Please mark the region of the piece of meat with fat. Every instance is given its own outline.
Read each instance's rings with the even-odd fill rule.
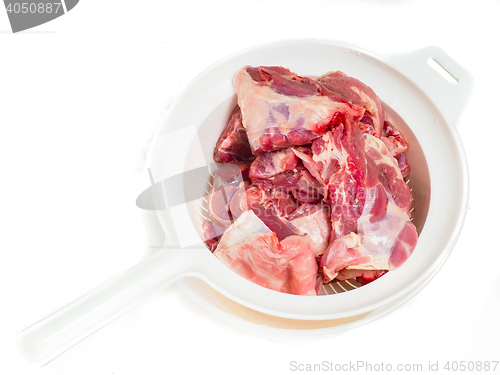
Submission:
[[[265,201],[266,199],[266,204],[273,204],[276,208],[281,216],[288,218],[290,214],[292,214],[298,207],[298,203],[294,197],[292,193],[287,193],[283,190],[277,189],[275,190],[267,191]]]
[[[415,227],[407,217],[404,211],[393,202],[388,204],[388,208],[384,218],[374,223],[370,223],[369,214],[362,216],[360,225],[359,234],[352,233],[337,239],[331,244],[323,255],[320,262],[325,283],[337,277],[338,272],[344,269],[359,270],[394,270],[403,264],[411,254],[417,243],[418,235]]]
[[[337,276],[338,272],[350,266],[354,266],[360,263],[367,262],[371,259],[358,250],[361,246],[361,236],[353,232],[335,240],[330,244],[325,253],[321,257],[319,265],[323,273],[323,281],[326,283],[332,280]]]
[[[204,242],[209,249],[213,252],[215,250],[218,243],[224,232],[224,228],[222,228],[211,221],[203,218],[202,225],[202,230],[203,238]]]
[[[410,165],[406,156],[406,150],[408,149],[409,145],[407,141],[399,130],[396,129],[389,120],[386,119],[383,130],[383,134],[381,139],[384,143],[391,154],[395,157],[397,161],[403,177],[405,177],[410,173],[411,169]]]
[[[259,155],[252,163],[249,172],[249,177],[253,184],[264,190],[278,189],[283,190],[287,193],[293,189],[298,182],[301,176],[299,169],[304,167],[298,165],[298,158],[290,148],[273,152],[269,152]]]
[[[220,260],[231,269],[243,277],[261,286],[280,292],[299,295],[316,295],[317,263],[308,238],[304,236],[291,236],[279,242],[274,232],[253,235],[240,242],[229,247],[218,247],[214,254]]]
[[[264,179],[273,177],[288,170],[292,170],[297,166],[298,158],[290,148],[278,151],[265,153],[260,155],[252,162],[249,173],[249,179],[261,178]]]
[[[264,204],[254,204],[249,206],[252,211],[275,233],[280,241],[285,238],[289,236],[301,234],[290,222],[287,218],[283,216],[279,208],[272,202],[268,202]]]
[[[249,163],[239,162],[231,162],[225,163],[218,164],[213,177],[212,186],[213,190],[218,190],[223,186],[227,186],[231,185],[236,186],[242,181],[247,181],[250,165]]]
[[[361,214],[365,200],[364,187],[366,176],[366,161],[364,153],[364,143],[363,134],[357,126],[349,121],[344,122],[314,141],[311,148],[313,153],[312,158],[319,170],[320,177],[328,189],[328,196],[326,201],[331,207],[332,231],[332,240],[356,231],[357,220]]]
[[[322,195],[323,199],[326,199],[328,195],[328,190],[327,185],[324,181],[322,177],[322,166],[313,159],[313,153],[311,147],[305,146],[301,146],[292,148],[292,150],[297,157],[301,160],[302,164],[307,170],[313,178],[315,178],[314,186],[318,193]]]
[[[255,157],[251,151],[245,128],[243,127],[240,106],[236,106],[232,112],[227,126],[220,136],[216,144],[213,155],[214,162],[225,163],[233,161],[247,162],[252,161]]]
[[[236,219],[241,216],[241,214],[249,209],[249,207],[246,194],[247,190],[251,188],[251,183],[247,181],[242,181],[238,187],[238,189],[232,198],[229,204],[231,214],[234,219]]]
[[[323,255],[320,263],[326,283],[337,276],[338,272],[344,269],[381,270],[392,270],[402,265],[411,254],[417,243],[418,236],[415,226],[411,223],[409,214],[412,198],[411,193],[403,178],[397,162],[382,141],[369,134],[363,134],[365,142],[364,147],[366,160],[365,199],[361,214],[356,223],[356,230],[335,239]]]
[[[300,176],[298,180],[294,185],[291,191],[293,195],[299,202],[304,203],[318,203],[324,198],[320,191],[323,191],[324,185],[317,180],[305,167],[301,167],[299,172]]]
[[[396,129],[390,121],[386,119],[384,123],[382,136],[380,137],[392,155],[395,157],[405,152],[408,148],[408,143],[400,131]]]
[[[250,210],[243,213],[232,225],[225,229],[217,245],[217,249],[230,247],[234,245],[242,242],[249,237],[255,235],[268,233],[272,231],[257,217],[253,211]]]
[[[272,190],[266,191],[245,181],[241,183],[237,191],[233,196],[229,205],[232,216],[236,218],[240,216],[242,212],[246,211],[252,207],[273,204],[276,208],[278,213],[282,216],[286,218],[298,208],[298,202],[294,199],[293,195],[282,190]]]
[[[404,210],[409,217],[412,201],[412,195],[410,189],[404,180],[403,175],[399,167],[399,163],[391,154],[383,142],[379,139],[367,134],[364,135],[365,143],[365,149],[367,164],[367,187],[373,187],[380,183],[389,196],[393,198],[396,204]]]
[[[311,240],[311,246],[316,257],[322,255],[326,250],[329,244],[331,233],[330,207],[324,203],[320,203],[315,205],[309,204],[304,204],[297,209],[298,215],[290,216],[290,223],[303,234],[307,234]]]
[[[367,132],[379,138],[382,134],[385,118],[384,110],[380,99],[370,87],[357,79],[349,76],[342,72],[339,71],[335,72],[329,72],[317,79],[327,89],[342,96],[346,100],[351,103],[358,106],[364,107],[365,111],[363,116],[358,124],[363,132]]]
[[[252,179],[252,183],[263,190],[270,191],[274,189],[285,191],[287,193],[293,190],[297,185],[302,177],[298,167],[292,170],[287,170],[273,177],[267,178],[256,178]]]
[[[246,66],[239,71],[234,80],[238,98],[238,104],[241,109],[242,119],[253,155],[257,155],[266,152],[309,143],[329,129],[332,125],[337,124],[344,118],[355,119],[360,119],[364,112],[363,108],[344,101],[336,101],[334,96],[327,96],[321,83],[306,77],[299,76],[287,69],[280,67],[254,67]]]
[[[240,183],[246,180],[245,175],[248,175],[248,164],[240,162],[232,162],[220,164],[213,177],[211,192],[207,195],[207,208],[212,221],[219,226],[224,228],[232,224],[233,219],[230,210],[230,202],[238,190]]]
[[[294,211],[295,211],[298,205],[292,195],[279,190],[273,191],[265,191],[256,186],[252,186],[247,184],[242,184],[234,195],[229,205],[233,219],[239,217],[241,213],[250,210],[254,212],[271,230],[277,234],[279,241],[291,235],[301,234],[290,222],[286,217]]]
[[[210,193],[207,198],[207,204],[210,217],[217,225],[224,228],[228,227],[232,223],[233,219],[229,210],[229,203],[233,196],[237,191],[239,187],[232,185],[222,186],[215,190]]]

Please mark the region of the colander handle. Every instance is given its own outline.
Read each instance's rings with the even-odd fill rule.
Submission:
[[[117,276],[58,311],[23,331],[18,338],[18,345],[21,351],[28,360],[34,364],[44,365],[52,360],[132,307],[186,275],[191,271],[193,259],[202,259],[207,256],[213,256],[205,249],[175,249],[163,248],[122,274]]]
[[[435,46],[432,46],[407,53],[389,56],[382,58],[385,62],[403,74],[415,83],[431,100],[437,107],[447,122],[453,123],[459,114],[465,102],[472,91],[473,79],[471,75],[440,48]]]

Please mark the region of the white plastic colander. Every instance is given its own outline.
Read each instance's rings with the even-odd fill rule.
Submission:
[[[368,321],[390,311],[412,297],[436,274],[451,252],[457,240],[465,217],[468,195],[468,177],[465,153],[453,123],[471,90],[472,82],[471,76],[439,48],[431,47],[400,55],[376,56],[353,47],[329,41],[307,40],[293,40],[262,45],[236,53],[211,66],[193,80],[179,95],[170,108],[156,135],[148,157],[148,172],[152,185],[138,200],[138,205],[150,210],[147,216],[153,241],[162,245],[161,249],[131,269],[22,332],[18,344],[25,356],[34,363],[45,364],[140,301],[177,281],[186,292],[205,306],[228,319],[278,330],[338,330]],[[329,71],[339,70],[364,82],[386,103],[389,116],[411,144],[407,155],[412,169],[409,178],[414,197],[412,216],[420,234],[418,244],[410,258],[399,268],[362,287],[338,289],[336,293],[326,290],[322,296],[298,296],[281,293],[261,287],[239,276],[224,265],[203,245],[200,235],[200,221],[204,215],[204,202],[213,168],[213,148],[236,102],[236,95],[232,81],[238,70],[245,65],[278,65],[286,67],[302,76],[319,76]]]

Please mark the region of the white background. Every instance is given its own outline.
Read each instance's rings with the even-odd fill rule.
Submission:
[[[293,374],[290,362],[306,363],[365,361],[375,364],[428,364],[438,361],[441,369],[447,361],[500,361],[500,265],[498,188],[496,182],[500,117],[498,112],[500,12],[499,0],[453,1],[424,0],[274,1],[101,1],[85,0],[65,16],[25,32],[12,35],[5,12],[0,11],[0,161],[1,169],[0,200],[1,240],[0,285],[0,374],[169,374],[214,371],[220,374]],[[474,76],[474,90],[457,123],[468,156],[471,191],[467,218],[460,238],[450,258],[435,278],[413,299],[385,317],[351,330],[295,344],[264,338],[227,323],[196,304],[174,285],[122,316],[41,369],[28,363],[16,348],[16,336],[24,328],[144,258],[151,251],[142,211],[135,206],[135,199],[143,189],[145,159],[151,139],[171,100],[196,74],[226,55],[256,44],[290,38],[330,39],[358,46],[379,55],[405,52],[436,44]]]

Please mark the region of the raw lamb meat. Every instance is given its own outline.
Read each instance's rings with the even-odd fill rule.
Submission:
[[[249,145],[247,135],[242,123],[241,109],[236,105],[231,115],[227,127],[220,136],[215,148],[213,157],[215,162],[226,163],[233,161],[251,161],[255,158],[252,153]]]
[[[320,191],[323,191],[323,185],[314,177],[311,174],[306,168],[301,168],[299,178],[292,189],[292,193],[295,198],[298,202],[305,203],[318,203],[324,198]]]
[[[398,165],[402,173],[403,177],[407,176],[410,171],[410,167],[406,157],[405,151],[408,149],[408,143],[401,133],[387,120],[386,120],[384,124],[383,133],[381,139],[398,162]]]
[[[358,278],[365,284],[402,265],[416,248],[418,235],[410,214],[412,194],[404,179],[411,170],[406,154],[408,142],[386,117],[382,102],[371,88],[358,80],[339,72],[329,72],[316,80],[298,75],[285,68],[270,66],[253,67],[245,66],[234,78],[239,103],[231,114],[228,125],[219,138],[214,151],[214,161],[221,163],[214,178],[212,191],[207,200],[211,221],[203,221],[203,233],[206,244],[220,260],[244,277],[262,286],[285,293],[315,295],[321,282]]]
[[[238,97],[238,104],[241,109],[242,119],[253,155],[297,145],[306,144],[324,133],[333,124],[339,123],[343,117],[358,119],[362,117],[364,112],[363,108],[345,101],[336,101],[333,96],[328,96],[320,82],[305,77],[301,77],[284,68],[278,67],[251,67],[247,66],[240,70],[235,79],[235,83]]]
[[[326,283],[335,277],[340,270],[345,269],[392,270],[400,266],[410,255],[416,245],[418,237],[415,226],[411,223],[409,213],[412,199],[410,190],[404,181],[396,160],[392,156],[383,142],[369,134],[363,134],[366,165],[365,179],[363,181],[364,200],[362,211],[356,221],[357,230],[339,236],[332,242],[320,261]]]
[[[308,234],[312,241],[312,248],[316,257],[322,255],[328,247],[331,233],[330,212],[330,206],[320,203],[316,205],[304,204],[297,209],[295,215],[290,218],[290,223],[302,233],[304,234]]]
[[[213,181],[212,192],[207,196],[208,210],[212,221],[218,226],[224,228],[228,227],[233,221],[229,205],[232,198],[237,191],[240,184],[244,179],[244,169],[242,164],[225,163],[227,164],[222,164],[215,174]]]
[[[242,242],[253,235],[265,234],[272,232],[251,210],[244,213],[225,231],[217,245],[216,250],[227,248]]]
[[[246,195],[247,199],[248,208],[252,210],[277,236],[280,241],[289,236],[299,234],[299,232],[290,222],[286,217],[286,213],[289,212],[289,207],[293,209],[295,205],[289,202],[289,195],[275,196],[272,192],[270,196],[257,187],[253,187],[248,190]],[[261,196],[260,200],[257,199]]]
[[[329,90],[340,95],[349,102],[365,108],[365,112],[363,118],[358,122],[363,131],[375,135],[377,138],[381,136],[385,118],[382,102],[372,89],[360,81],[341,72],[337,71],[328,73],[320,77],[318,81],[324,85]]]
[[[369,211],[363,214],[360,224],[359,234],[351,233],[333,241],[322,257],[320,263],[323,273],[323,281],[327,282],[337,277],[339,271],[344,269],[359,270],[392,270],[402,265],[411,254],[416,245],[418,237],[415,227],[408,218],[404,218],[405,212],[393,202],[389,202],[385,217],[371,224]]]
[[[279,240],[283,239],[290,235],[295,235],[300,233],[290,222],[287,218],[289,214],[295,211],[298,206],[296,201],[291,193],[287,193],[282,190],[266,191],[256,186],[252,186],[245,182],[239,185],[239,189],[233,194],[229,203],[230,214],[233,220],[241,216],[243,212],[251,210],[274,232],[277,234]]]
[[[234,231],[231,226],[223,237],[214,255],[230,268],[247,279],[261,286],[281,292],[300,295],[316,295],[317,264],[307,236],[290,236],[280,242],[273,231],[262,234],[254,234],[228,247],[222,245],[225,235]],[[236,221],[234,225],[238,225],[241,218]]]
[[[252,163],[249,172],[249,177],[253,184],[264,190],[274,189],[280,189],[289,192],[297,183],[301,176],[297,169],[298,159],[291,149],[285,149],[278,151],[265,153],[258,156]]]

